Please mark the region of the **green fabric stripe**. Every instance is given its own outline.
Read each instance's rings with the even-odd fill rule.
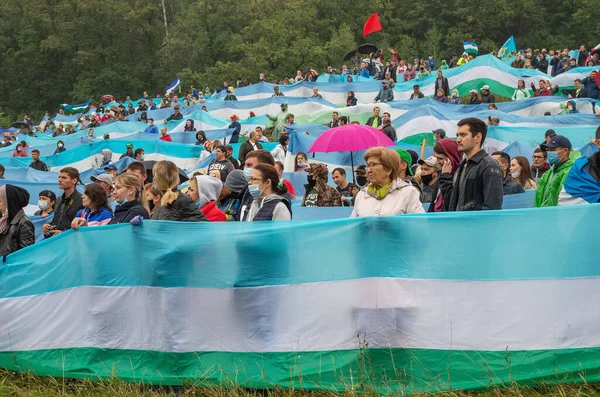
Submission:
[[[124,380],[150,384],[175,385],[188,384],[229,386],[234,385],[251,388],[289,387],[309,389],[321,388],[333,390],[375,388],[381,393],[403,390],[410,393],[454,389],[481,389],[489,386],[517,382],[524,385],[547,383],[600,382],[599,348],[503,352],[477,351],[456,351],[413,349],[373,349],[315,352],[242,353],[224,352],[166,353],[167,352],[81,348],[0,353],[0,366],[9,370],[27,372],[42,376],[97,379],[115,377]]]
[[[433,133],[429,132],[424,132],[422,133],[418,133],[409,136],[399,141],[399,143],[410,145],[421,145],[423,140],[426,139],[426,146],[433,146],[435,142],[434,138]]]

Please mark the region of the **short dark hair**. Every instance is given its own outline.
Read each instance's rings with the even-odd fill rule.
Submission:
[[[332,114],[334,114],[339,115],[339,114],[337,111],[333,111]]]
[[[130,171],[135,171],[135,170],[139,171],[141,175],[147,175],[147,171],[145,165],[140,162],[136,161],[128,165],[125,171],[132,170]]]
[[[283,171],[284,169],[285,168],[283,163],[281,161],[277,161],[276,160],[275,165],[279,166]]]
[[[502,163],[506,164],[510,164],[511,160],[510,156],[505,152],[501,151],[497,151],[493,153],[492,152],[492,156],[499,156]]]
[[[288,143],[289,141],[289,137],[287,134],[285,135],[280,136],[279,140],[279,144],[283,145]]]
[[[76,168],[72,167],[65,167],[60,170],[60,173],[66,173],[69,177],[73,179],[77,179],[78,183],[80,182],[80,174],[78,170]]]
[[[481,134],[482,136],[481,145],[484,142],[487,135],[487,127],[486,123],[481,120],[477,118],[467,118],[460,120],[457,124],[457,126],[460,127],[464,125],[468,125],[471,133],[473,137],[477,134]]]
[[[267,164],[274,166],[275,162],[273,155],[268,151],[263,149],[260,149],[251,151],[246,155],[246,159],[250,157],[256,158],[258,162],[258,163]]]
[[[227,145],[225,147],[227,152],[228,151],[232,151],[233,153],[233,147],[231,145]]]
[[[341,116],[340,118],[339,116],[339,121],[343,121],[346,125],[348,122],[348,120],[347,116]]]
[[[37,149],[33,149],[31,152],[32,154],[35,153],[40,154],[40,151]]]
[[[342,168],[338,168],[340,167],[336,168],[332,171],[332,176],[335,172],[339,172],[340,174],[340,175],[344,176],[346,175],[346,171]]]
[[[575,79],[574,82],[577,82],[582,83],[581,79],[577,78],[579,79]]]
[[[144,153],[144,150],[140,148],[137,148],[134,152],[134,156],[138,156],[137,155],[142,153],[143,151]]]
[[[221,145],[219,146],[214,150],[218,150],[217,149],[223,152],[224,153],[228,152],[227,151],[227,149],[225,145]]]
[[[86,185],[84,190],[84,194],[89,197],[89,198],[94,205],[96,209],[105,208],[109,209],[110,208],[108,204],[107,199],[106,193],[103,187],[96,183],[91,183]]]
[[[534,151],[534,153],[542,153],[545,159],[546,157],[547,159],[547,152],[543,150],[539,147],[537,147]],[[600,130],[600,127],[599,128]]]

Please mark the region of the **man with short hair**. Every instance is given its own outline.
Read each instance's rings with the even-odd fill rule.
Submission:
[[[444,92],[444,96],[448,97],[450,96],[450,92],[448,80],[447,78],[443,76],[442,70],[438,70],[437,73],[437,78],[435,82],[434,92],[436,92],[437,94],[438,89],[442,89]]]
[[[313,87],[313,94],[311,98],[319,99],[323,99],[322,95],[320,94],[318,89],[317,87]]]
[[[482,93],[481,94],[481,103],[495,103],[496,100],[494,95],[490,93],[490,89],[488,85],[484,85],[481,89]]]
[[[382,87],[379,92],[375,98],[373,102],[380,102],[385,103],[389,101],[393,101],[394,100],[394,96],[392,88],[389,85],[389,81],[387,80],[383,80],[382,83]]]
[[[66,167],[60,170],[58,181],[59,188],[63,190],[63,194],[57,200],[55,206],[55,214],[51,223],[43,224],[42,229],[45,237],[49,238],[70,229],[73,220],[79,210],[83,208],[82,195],[76,190],[76,186],[79,182],[80,176],[78,170],[72,167]]]
[[[239,161],[233,157],[233,147],[230,145],[226,145],[226,157],[232,164],[235,170],[236,169],[241,169]]]
[[[547,157],[547,153],[538,147],[535,150],[532,157],[532,165],[531,167],[532,171],[532,175],[535,182],[539,181],[545,172],[547,172],[550,168],[550,164],[546,161]]]
[[[144,131],[144,133],[147,133],[158,134],[158,129],[156,125],[154,125],[154,119],[152,118],[148,118],[147,123],[148,125]]]
[[[143,149],[139,148],[137,149],[136,149],[134,153],[134,157],[135,161],[144,161],[144,155],[145,153]]]
[[[126,152],[121,155],[119,159],[124,159],[122,158],[129,157],[134,158],[134,146],[132,142],[127,142],[126,145]]]
[[[413,92],[410,97],[410,100],[424,98],[424,94],[420,91],[420,86],[416,84],[413,87]]]
[[[513,194],[524,193],[525,191],[521,184],[513,180],[509,172],[511,160],[510,156],[506,153],[502,151],[497,151],[492,153],[492,157],[497,161],[503,174],[503,195],[509,195]]]
[[[385,117],[382,119],[383,127],[382,132],[394,142],[397,140],[397,133],[395,127],[391,124],[391,120],[389,117]]]
[[[575,79],[574,82],[574,89],[570,90],[564,89],[563,88],[562,93],[567,95],[569,99],[576,98],[588,98],[589,96],[587,89],[582,86],[582,81],[579,79]]]
[[[160,136],[159,140],[167,142],[172,142],[172,138],[171,137],[167,132],[167,128],[165,127],[161,127],[160,132],[161,136]]]
[[[455,177],[452,176],[452,164],[450,160],[446,160],[442,166],[442,173],[439,177],[439,185],[443,195],[450,198],[447,208],[451,211],[498,210],[502,208],[503,194],[502,173],[497,161],[488,155],[482,148],[487,132],[487,125],[482,120],[475,118],[466,118],[458,122],[457,138],[456,142],[459,150],[465,157],[458,166]]]
[[[536,190],[534,206],[539,207],[557,206],[560,193],[563,189],[563,185],[571,168],[574,164],[574,161],[570,159],[570,152],[572,148],[571,142],[566,137],[559,135],[555,135],[548,143],[544,143],[540,145],[541,150],[546,151],[551,168],[542,177],[538,182]]]
[[[337,111],[333,111],[335,112],[332,112],[332,121],[329,122],[328,126],[329,128],[333,128],[339,126],[339,114]]]
[[[141,181],[142,185],[144,185],[146,181],[147,177],[147,172],[146,168],[144,164],[140,162],[134,162],[130,164],[129,164],[125,170],[124,169],[124,173],[129,173],[135,176]]]
[[[178,103],[174,108],[174,113],[164,120],[164,123],[167,123],[168,121],[175,120],[179,120],[183,119],[183,116],[180,111],[180,106]]]
[[[478,91],[474,89],[471,89],[469,93],[469,104],[472,105],[476,104],[480,104],[482,103],[478,95]]]
[[[370,126],[374,128],[378,128],[382,123],[382,118],[380,115],[380,108],[376,106],[373,110],[373,116],[370,117],[367,121],[365,125],[366,125]]]
[[[40,157],[40,151],[37,149],[33,149],[31,153],[32,160],[33,160],[29,167],[35,169],[39,171],[49,171],[49,169],[47,165],[39,159]]]
[[[421,189],[420,201],[423,203],[431,203],[433,199],[437,194],[438,190],[438,176],[441,171],[441,167],[435,156],[431,156],[424,160],[418,160],[421,170],[420,176],[422,184],[421,185]]]
[[[356,185],[347,181],[346,178],[346,171],[342,168],[335,168],[332,173],[333,182],[337,185],[336,190],[340,193],[343,206],[353,206],[353,196],[354,196],[352,192],[356,189]]]
[[[275,92],[272,95],[272,97],[283,96],[285,95],[281,92],[280,91],[278,86],[274,86],[273,91]]]
[[[558,205],[568,205],[585,204],[600,203],[600,151],[598,151],[589,157],[581,157],[575,160],[566,178],[559,196]],[[600,127],[598,127],[595,134],[595,139],[590,140],[590,144],[600,149]]]
[[[225,146],[221,145],[216,148],[215,153],[215,159],[212,160],[208,167],[207,172],[208,175],[218,176],[222,182],[225,182],[227,176],[230,172],[234,170],[232,163],[226,158],[226,154],[227,150]]]
[[[248,140],[244,142],[240,145],[238,158],[241,166],[243,169],[244,167],[246,156],[251,151],[263,149],[262,145],[258,141],[262,132],[262,127],[256,127],[255,131],[251,132]]]
[[[444,129],[437,129],[432,131],[434,135],[434,140],[436,141],[440,141],[438,140],[442,139],[446,138],[446,133]]]
[[[111,195],[114,185],[114,180],[112,174],[105,173],[98,176],[93,176],[90,178],[92,182],[96,183],[102,187],[106,193],[107,201],[111,203],[115,202],[115,198]]]

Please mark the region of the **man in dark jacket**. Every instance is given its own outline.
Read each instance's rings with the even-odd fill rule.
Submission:
[[[447,78],[443,76],[442,70],[438,70],[437,73],[437,78],[435,82],[435,87],[434,92],[438,93],[437,92],[438,89],[442,89],[444,91],[444,95],[448,97],[450,96],[450,92],[448,80]]]
[[[258,140],[262,134],[262,127],[256,127],[256,130],[250,133],[249,140],[244,142],[240,145],[239,152],[239,156],[238,156],[240,164],[243,169],[245,160],[247,154],[252,151],[255,150],[263,149],[262,145],[258,141]]]
[[[238,119],[237,115],[233,114],[230,118],[232,122],[231,123],[228,127],[234,129],[230,140],[229,143],[238,143],[239,138],[241,129],[241,125],[238,121]]]
[[[82,195],[76,190],[76,186],[79,182],[80,178],[79,171],[72,167],[66,167],[60,170],[58,181],[59,188],[63,190],[63,194],[57,200],[55,206],[55,214],[52,222],[43,225],[42,230],[46,238],[59,234],[71,228],[71,223],[79,210],[83,208]]]
[[[49,169],[47,165],[39,159],[40,155],[40,153],[38,149],[34,149],[31,153],[32,159],[33,160],[29,167],[35,169],[39,171],[49,171]]]
[[[564,89],[563,88],[562,93],[568,96],[568,98],[588,98],[589,96],[588,92],[582,85],[582,81],[579,79],[575,79],[574,82],[574,89],[570,90]]]
[[[495,97],[492,93],[491,95],[490,89],[488,85],[484,85],[481,89],[482,93],[481,94],[481,103],[495,103]]]
[[[392,124],[391,125],[391,120],[389,117],[385,117],[382,119],[383,127],[382,132],[391,139],[394,143],[397,139],[397,135],[396,130]]]
[[[410,97],[410,100],[424,98],[424,94],[420,91],[420,89],[419,85],[414,85],[413,88],[413,92]]]
[[[439,184],[442,194],[450,196],[450,202],[446,204],[449,211],[494,210],[502,209],[503,193],[503,182],[502,173],[497,161],[490,156],[481,148],[487,134],[487,125],[482,120],[475,118],[466,118],[458,122],[457,139],[458,150],[464,154],[465,158],[459,165],[454,178],[452,176],[452,164],[447,159],[442,167],[442,173],[439,178]]]
[[[367,121],[365,125],[372,126],[370,127],[378,128],[382,123],[382,118],[380,115],[380,108],[376,106],[373,110],[373,116],[370,117]]]
[[[392,88],[390,88],[388,80],[383,80],[382,83],[382,87],[377,96],[375,97],[374,102],[383,102],[381,103],[389,102],[394,100],[394,96]]]
[[[532,167],[531,165],[533,179],[537,182],[543,175],[546,172],[550,169],[550,165],[547,161],[547,152],[543,151],[538,147],[535,150],[532,157]]]
[[[600,88],[599,86],[600,82],[596,82],[600,80],[597,76],[598,71],[594,70],[594,71],[590,72],[589,76],[584,78],[582,82],[583,87],[587,90],[589,99],[590,98],[596,99],[600,100]]]
[[[32,223],[25,214],[23,208],[27,206],[29,201],[30,195],[24,188],[8,184],[0,187],[0,212],[7,215],[6,219],[3,217],[4,222],[0,222],[0,256],[7,255],[20,249],[35,244],[35,231]]]
[[[165,123],[172,120],[180,120],[184,117],[183,116],[180,112],[180,105],[175,105],[174,109],[174,113],[166,119],[164,121]]]
[[[501,151],[497,151],[492,154],[492,156],[498,163],[502,172],[503,176],[503,195],[509,195],[513,194],[524,193],[525,191],[522,185],[518,182],[514,181],[509,173],[510,164],[511,160],[509,155],[506,153]]]

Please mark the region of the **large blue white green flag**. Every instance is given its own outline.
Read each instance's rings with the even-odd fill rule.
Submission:
[[[463,42],[464,50],[469,54],[478,54],[478,48],[476,43],[472,42]]]

